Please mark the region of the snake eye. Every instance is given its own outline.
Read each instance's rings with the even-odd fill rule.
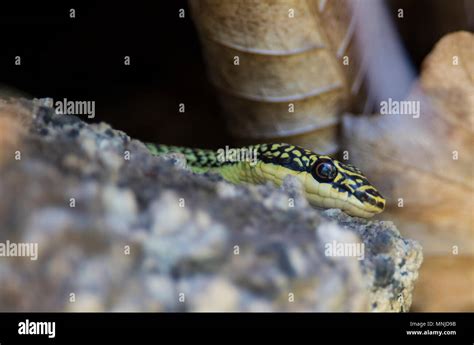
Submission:
[[[327,161],[324,161],[317,164],[314,169],[314,173],[318,179],[320,179],[324,181],[332,181],[337,175],[337,169],[331,162]]]

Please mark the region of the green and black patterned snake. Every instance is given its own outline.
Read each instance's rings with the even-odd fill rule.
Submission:
[[[368,218],[383,211],[385,204],[385,200],[377,190],[367,179],[359,169],[352,165],[343,163],[326,155],[320,155],[306,149],[288,144],[261,144],[228,150],[221,149],[216,151],[163,145],[147,144],[149,151],[155,155],[161,155],[169,153],[182,153],[186,159],[187,164],[193,172],[199,173],[212,172],[220,174],[224,179],[236,184],[246,183],[261,184],[270,181],[279,186],[283,183],[283,179],[288,175],[296,176],[302,183],[305,195],[311,205],[320,208],[338,208],[350,215],[364,218]]]

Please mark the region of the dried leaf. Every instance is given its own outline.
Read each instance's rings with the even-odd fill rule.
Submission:
[[[352,38],[349,9],[346,0],[339,0],[327,5],[325,1],[305,0],[278,0],[274,1],[240,0],[233,1],[211,0],[189,1],[202,42],[211,80],[218,90],[232,132],[238,137],[254,141],[285,141],[302,144],[321,152],[334,152],[337,148],[337,127],[339,116],[347,107],[349,69],[345,70],[341,62],[342,55],[347,50]],[[330,132],[322,141],[320,131]]]
[[[474,295],[473,291],[474,281],[474,258],[471,256],[458,256],[448,255],[446,256],[435,256],[424,259],[414,293],[413,299],[414,303],[412,307],[413,311],[436,312],[460,312],[464,311],[468,312],[474,310]]]
[[[421,241],[427,253],[451,254],[453,246],[458,246],[460,253],[474,254],[474,229],[473,225],[474,195],[473,169],[474,165],[473,145],[474,93],[474,34],[465,32],[458,32],[446,36],[438,42],[432,53],[426,58],[419,84],[421,88],[416,88],[409,99],[420,102],[421,117],[406,115],[380,115],[375,118],[346,116],[343,123],[346,149],[350,152],[350,158],[365,171],[388,199],[388,210],[382,217],[396,220],[398,225],[408,235]],[[453,65],[453,56],[459,56],[459,65]]]

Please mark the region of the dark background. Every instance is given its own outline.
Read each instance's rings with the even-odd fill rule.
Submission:
[[[83,1],[43,2],[22,2],[2,1],[0,9],[0,28],[2,32],[0,43],[0,83],[33,97],[50,97],[56,100],[66,98],[73,100],[96,100],[96,118],[91,121],[104,121],[134,137],[149,141],[192,146],[215,147],[230,141],[214,92],[206,78],[205,64],[202,57],[198,36],[191,19],[186,0],[152,1],[135,0],[122,3],[109,1],[91,2]],[[417,68],[439,38],[447,32],[469,28],[468,21],[474,14],[465,15],[469,7],[474,11],[473,0],[390,0],[388,3],[395,17],[397,8],[404,8],[405,16],[403,21],[395,20],[411,58]],[[185,114],[178,113],[178,105],[181,101],[187,105]],[[13,62],[16,55],[22,56],[22,66],[15,66]],[[181,8],[186,9],[186,19],[180,19],[177,12]],[[125,66],[122,61],[127,54],[131,57],[131,66]],[[76,9],[76,19],[69,19],[69,8]]]
[[[223,120],[219,115],[217,101],[207,80],[198,38],[185,0],[159,1],[138,1],[121,3],[108,1],[86,2],[14,4],[1,4],[0,19],[2,33],[0,63],[0,82],[35,97],[50,97],[56,100],[67,98],[73,100],[96,100],[96,118],[90,121],[106,121],[114,127],[125,131],[132,137],[172,144],[214,146],[228,139]],[[177,14],[180,8],[186,8],[186,19],[180,19]],[[16,55],[22,56],[22,66],[15,66],[13,62]],[[186,104],[186,113],[178,113],[178,105],[182,102]],[[76,9],[76,19],[69,19],[69,8]],[[125,66],[123,62],[126,55],[131,57],[131,66]]]

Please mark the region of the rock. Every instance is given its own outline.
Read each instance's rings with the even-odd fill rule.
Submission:
[[[8,139],[13,144],[2,149],[0,192],[0,242],[38,243],[38,257],[35,262],[28,257],[0,257],[0,311],[98,311],[407,311],[411,304],[411,294],[422,259],[419,243],[402,238],[392,222],[370,221],[350,217],[338,210],[319,211],[311,208],[303,197],[298,182],[288,176],[281,189],[269,185],[253,186],[234,186],[213,175],[196,175],[186,169],[182,157],[152,157],[142,143],[104,124],[89,125],[74,117],[55,114],[46,101],[11,100],[0,104],[0,123],[4,117],[4,108],[8,107],[10,122],[12,109],[23,117],[21,137]],[[363,249],[355,256],[338,256],[336,247]],[[15,160],[14,150],[21,150],[21,160]]]

